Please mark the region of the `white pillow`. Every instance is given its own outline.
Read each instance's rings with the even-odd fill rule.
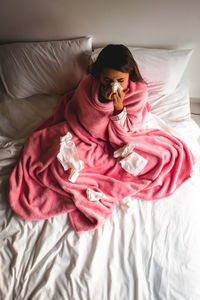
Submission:
[[[179,122],[179,123],[190,118],[190,106],[189,89],[186,84],[181,83],[177,87],[171,94],[167,95],[157,95],[157,97],[154,96],[156,95],[150,95],[148,99],[148,101],[151,105],[151,112],[166,122],[172,125],[173,128],[174,124]]]
[[[84,37],[76,39],[59,41],[37,42],[15,43],[0,46],[0,76],[7,94],[12,97],[19,98],[23,98],[38,94],[61,94],[75,88],[87,70],[89,60],[92,50],[92,37]]]
[[[185,50],[174,50],[158,49],[138,48],[128,47],[137,63],[142,76],[144,80],[148,86],[149,93],[156,94],[167,95],[173,92],[177,86],[181,79],[193,51],[189,49]],[[91,62],[94,62],[102,48],[96,48],[91,57]]]

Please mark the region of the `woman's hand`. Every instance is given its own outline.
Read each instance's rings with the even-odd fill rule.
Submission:
[[[114,94],[112,90],[111,86],[103,86],[102,84],[101,89],[101,93],[104,99],[111,101],[113,101],[113,94]]]
[[[123,101],[126,94],[129,90],[129,88],[125,89],[124,91],[119,88],[118,88],[116,92],[113,92],[111,87],[109,86],[103,86],[102,85],[101,90],[102,95],[106,100],[113,101],[114,109],[114,113],[117,114],[123,110]]]
[[[116,114],[120,113],[123,109],[123,101],[126,94],[129,90],[129,88],[128,88],[125,90],[124,91],[118,88],[116,92],[113,95],[114,112]]]
[[[120,108],[121,104],[123,110],[123,101],[126,94],[129,90],[129,88],[128,88],[125,90],[124,91],[118,88],[116,92],[113,92],[111,87],[109,86],[102,86],[101,89],[101,93],[105,100],[113,101],[114,107],[115,108]]]

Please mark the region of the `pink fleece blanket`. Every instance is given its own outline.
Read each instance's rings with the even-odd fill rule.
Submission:
[[[145,200],[156,200],[171,195],[191,174],[194,158],[187,146],[179,139],[163,131],[155,129],[149,130],[139,129],[151,107],[147,101],[147,89],[145,84],[130,82],[129,91],[124,100],[127,112],[127,121],[128,129],[122,128],[117,121],[112,120],[113,112],[113,103],[101,103],[98,99],[99,81],[88,75],[82,81],[73,93],[63,96],[55,114],[29,136],[25,144],[18,161],[10,177],[9,201],[12,208],[18,215],[25,219],[34,220],[46,219],[64,213],[68,213],[73,227],[76,232],[94,229],[103,224],[112,213],[115,203],[129,195]],[[57,158],[60,145],[60,137],[71,131],[80,158],[84,163],[84,169],[80,171],[78,178],[74,184],[68,180],[69,172],[64,170]],[[147,160],[147,164],[137,177],[123,170],[119,162],[120,158],[113,158],[113,152],[122,146],[133,142],[135,146],[134,151]],[[97,192],[103,192],[106,197],[96,201],[89,201],[86,194],[88,187]]]

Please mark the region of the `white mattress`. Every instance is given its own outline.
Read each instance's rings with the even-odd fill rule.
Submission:
[[[104,226],[92,232],[85,232],[79,235],[74,232],[66,214],[44,221],[34,222],[22,220],[12,213],[9,207],[7,198],[8,178],[14,164],[25,139],[31,131],[54,111],[60,97],[39,95],[31,98],[22,100],[12,99],[4,94],[0,96],[0,221],[1,225],[0,240],[0,299],[9,300],[55,300],[59,299],[92,300],[200,300],[200,292],[200,177],[199,173],[200,129],[190,118],[188,90],[181,86],[170,96],[151,99],[152,111],[147,120],[145,126],[164,128],[185,140],[195,155],[197,160],[193,174],[172,196],[155,202],[147,202],[136,199],[130,199],[133,204],[132,210],[125,212],[120,204],[116,209],[112,217],[106,222]],[[158,117],[162,118],[165,122],[161,121]]]

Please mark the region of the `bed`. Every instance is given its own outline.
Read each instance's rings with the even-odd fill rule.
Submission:
[[[22,219],[13,213],[8,203],[8,180],[19,154],[28,135],[45,120],[54,113],[62,94],[75,88],[82,77],[87,71],[89,62],[94,61],[100,49],[92,51],[92,37],[84,37],[79,39],[34,43],[19,43],[0,46],[0,67],[1,83],[0,106],[0,262],[0,299],[5,300],[81,299],[94,300],[161,300],[200,300],[200,219],[199,215],[200,209],[200,129],[190,117],[189,88],[180,80],[191,56],[191,50],[168,50],[137,48],[130,48],[149,87],[149,98],[152,108],[145,124],[145,128],[155,127],[163,129],[185,141],[193,153],[196,159],[192,175],[173,195],[158,201],[143,201],[132,197],[128,197],[119,202],[110,218],[98,229],[77,234],[72,228],[67,214],[62,215],[42,221],[33,222]]]

